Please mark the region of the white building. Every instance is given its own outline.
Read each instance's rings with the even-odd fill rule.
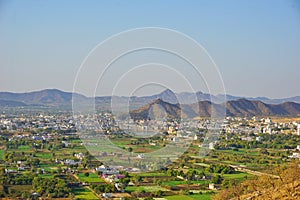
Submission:
[[[294,159],[299,158],[300,158],[300,153],[296,152],[295,152],[290,156],[287,157],[292,158],[296,158]]]
[[[76,154],[74,154],[75,157],[82,160],[85,156],[81,151],[80,153]]]
[[[173,142],[179,142],[179,138],[177,137],[173,137],[172,141],[173,139]]]
[[[214,183],[210,183],[209,186],[210,191],[211,190],[215,190],[216,189]]]
[[[209,144],[209,149],[212,149],[210,150],[214,149],[214,143],[212,142],[210,143]]]

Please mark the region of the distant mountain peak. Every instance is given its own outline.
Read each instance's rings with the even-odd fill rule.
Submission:
[[[166,118],[176,118],[176,119],[180,118],[181,113],[181,109],[179,105],[175,104],[173,104],[163,101],[160,97],[152,102],[147,104],[144,106],[140,108],[130,111],[130,115],[132,119],[137,120],[139,120],[144,119],[142,120],[149,119],[150,115],[155,116],[163,116]]]
[[[223,99],[207,93],[197,92],[196,94],[189,92],[175,93],[169,89],[167,89],[158,94],[150,96],[136,97],[130,99],[130,110],[143,110],[148,112],[151,106],[154,106],[157,111],[160,108],[169,112],[170,116],[176,116],[182,107],[183,113],[186,112],[186,116],[199,116],[199,109],[202,116],[210,116],[212,108],[221,110],[221,106],[226,106],[227,115],[234,116],[273,115],[300,115],[300,96],[292,97],[281,99],[253,98],[246,98],[227,95],[227,100],[225,103]],[[50,109],[53,108],[71,109],[74,98],[84,108],[89,105],[95,100],[96,108],[100,110],[107,110],[111,109],[111,96],[101,97],[96,97],[96,99],[79,94],[70,92],[66,92],[56,89],[44,89],[46,90],[22,93],[0,92],[0,107],[20,107],[25,106],[28,108],[31,106],[37,105],[46,107]],[[117,97],[123,100],[119,102],[128,102],[128,97]]]
[[[163,90],[160,94],[159,92],[159,95],[174,95],[175,94],[172,90],[168,89]]]
[[[155,100],[151,103],[150,104],[152,105],[154,104],[158,104],[167,103],[160,98],[158,98]]]

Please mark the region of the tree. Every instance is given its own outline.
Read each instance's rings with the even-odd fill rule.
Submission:
[[[89,177],[89,172],[85,172],[84,175],[84,176]]]
[[[219,175],[214,175],[212,179],[212,182],[215,184],[220,184],[222,181],[222,177]]]
[[[160,186],[162,185],[162,181],[161,180],[157,180],[156,183],[159,187]]]
[[[174,173],[172,169],[168,169],[167,171],[167,175],[170,176],[174,176]]]
[[[59,165],[57,168],[58,175],[59,174],[63,173],[62,172],[62,169]]]

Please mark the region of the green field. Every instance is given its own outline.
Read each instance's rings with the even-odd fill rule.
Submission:
[[[224,174],[223,177],[225,179],[230,179],[241,180],[245,180],[245,177],[247,177],[247,179],[254,177],[255,176],[247,173],[243,173],[241,172],[239,173],[237,172],[233,174]]]
[[[181,185],[186,185],[187,183],[187,181],[165,181],[161,184],[168,186],[172,186],[170,187],[174,186]],[[189,181],[190,184],[196,184],[203,185],[208,184],[211,182],[207,180],[201,180],[199,181]]]
[[[145,190],[143,191],[149,192],[164,191],[169,191],[168,189],[158,186],[129,186],[125,188],[126,192],[139,192]]]
[[[167,176],[167,174],[166,173],[158,172],[148,172],[144,173],[138,173],[138,176],[145,177],[152,177],[153,176],[158,177],[163,176]],[[135,174],[130,174],[133,175]]]
[[[104,180],[100,178],[100,177],[93,173],[89,173],[89,176],[87,177],[83,174],[85,173],[80,173],[77,175],[80,180],[80,181],[85,182],[91,183],[92,182],[104,182]]]
[[[32,148],[28,145],[20,145],[19,147],[18,145],[18,150],[21,151],[30,151],[31,149]]]
[[[211,194],[195,194],[193,195],[180,195],[170,196],[164,197],[165,199],[170,200],[210,200],[211,198]]]
[[[0,150],[0,160],[3,160],[3,157],[5,150]]]
[[[40,168],[44,169],[44,170],[49,172],[55,170],[57,170],[57,167],[62,165],[58,164],[40,164]]]
[[[35,153],[35,156],[42,159],[49,159],[53,158],[52,153],[46,153],[42,152],[44,153]]]
[[[39,177],[46,178],[53,178],[53,175],[51,174],[39,174]]]
[[[86,188],[75,188],[73,189],[72,190],[72,191],[74,194],[76,198],[76,199],[81,200],[96,200],[100,199],[96,196],[95,195],[95,194]]]
[[[241,149],[238,149],[238,151],[230,150],[216,150],[219,152],[233,154],[249,155],[260,155],[259,151],[255,149],[256,150],[243,149],[239,148]]]
[[[68,142],[69,142],[77,144],[75,143],[79,144],[77,143],[82,143],[82,140],[80,139],[69,139]]]

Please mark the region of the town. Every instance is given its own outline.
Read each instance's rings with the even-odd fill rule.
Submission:
[[[199,154],[203,148],[209,127],[214,121],[208,118],[200,118],[178,122],[174,120],[152,122],[156,128],[146,121],[130,121],[126,127],[138,127],[139,131],[149,130],[159,132],[151,137],[135,137],[135,135],[127,134],[119,127],[124,127],[110,112],[96,114],[99,122],[99,130],[95,130],[97,134],[104,134],[116,148],[121,149],[123,153],[116,153],[110,152],[110,148],[101,148],[101,144],[85,138],[76,127],[79,118],[69,113],[49,113],[45,112],[22,114],[11,114],[4,112],[0,116],[0,128],[1,132],[0,145],[0,166],[1,170],[0,179],[2,183],[0,187],[0,197],[5,198],[37,199],[44,198],[87,199],[151,199],[158,198],[167,200],[182,197],[197,199],[210,199],[221,190],[248,180],[261,176],[278,177],[269,170],[276,166],[300,160],[300,129],[299,118],[261,117],[226,117],[220,128],[220,133],[217,140],[209,142],[208,147],[209,151],[204,155]],[[149,167],[146,155],[174,143],[179,143],[183,138],[189,145],[178,158],[167,157],[168,161]],[[98,154],[94,153],[93,148]]]

